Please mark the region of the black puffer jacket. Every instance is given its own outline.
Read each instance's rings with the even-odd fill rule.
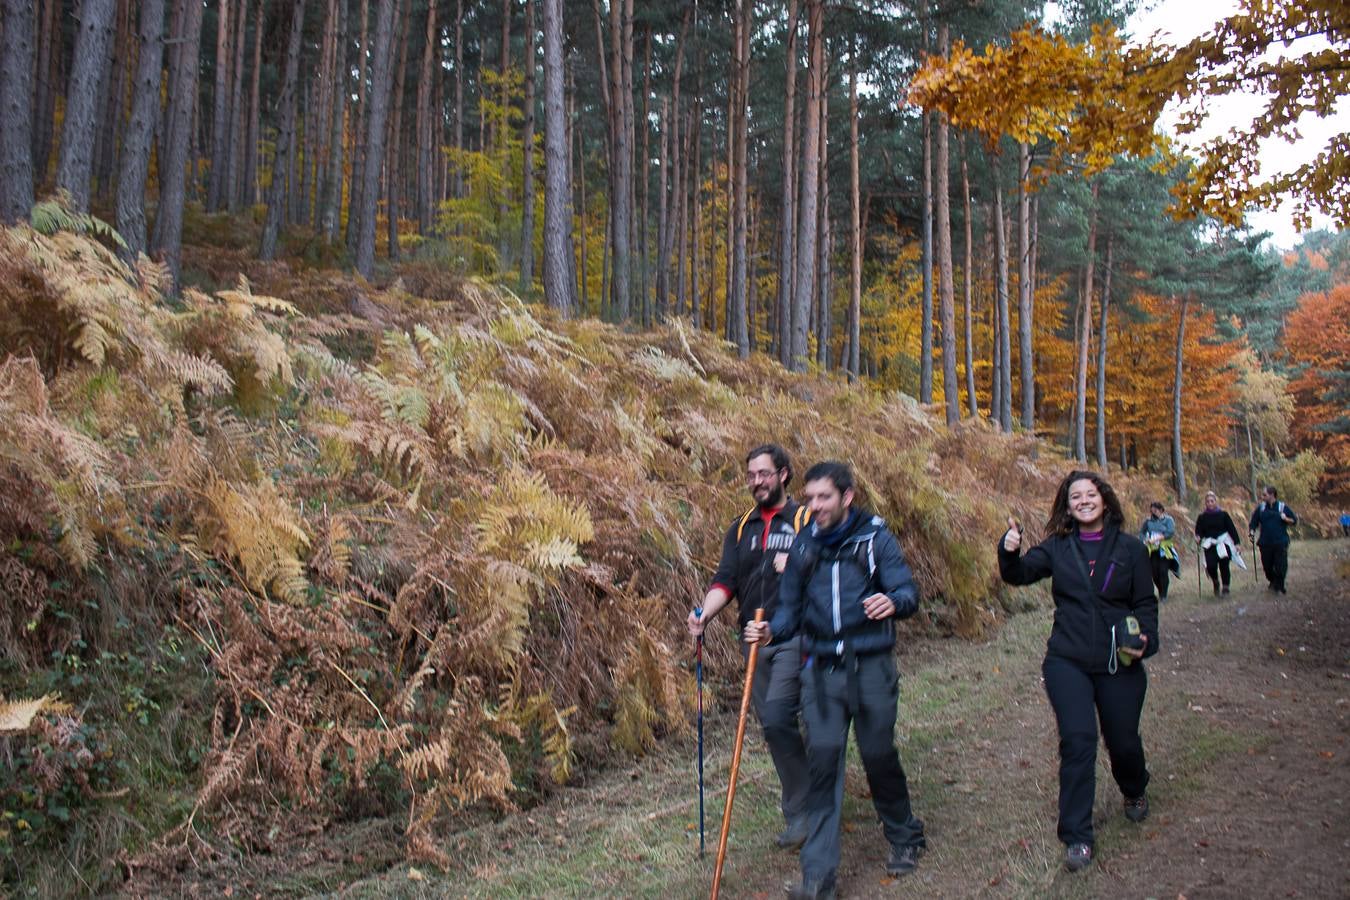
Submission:
[[[780,581],[779,606],[769,625],[774,642],[786,641],[801,632],[804,653],[843,656],[848,649],[859,655],[891,650],[895,640],[893,619],[911,617],[918,609],[917,588],[897,542],[881,517],[857,510],[841,527],[847,529],[841,540],[828,546],[820,540],[815,524],[799,534],[789,554],[786,569]],[[894,616],[880,620],[867,619],[862,602],[875,593],[885,593],[896,607]]]
[[[1047,653],[1073,660],[1095,674],[1109,671],[1112,658],[1111,627],[1128,615],[1135,616],[1148,639],[1144,655],[1147,659],[1158,651],[1158,604],[1151,577],[1147,551],[1141,541],[1112,525],[1105,526],[1098,565],[1103,574],[1102,585],[1094,586],[1083,557],[1076,547],[1077,534],[1051,536],[1022,556],[1005,550],[1000,538],[998,550],[1001,577],[1008,584],[1028,585],[1049,576],[1055,608],[1052,631],[1047,643]]]

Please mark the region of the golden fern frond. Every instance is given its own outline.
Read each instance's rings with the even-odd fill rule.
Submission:
[[[215,360],[176,350],[171,350],[162,358],[161,363],[164,373],[171,379],[180,384],[193,386],[209,397],[232,391],[234,383],[228,372]]]
[[[293,511],[279,496],[273,483],[264,477],[255,484],[236,487],[217,478],[208,485],[206,492],[221,530],[220,551],[239,558],[246,578],[252,587],[260,592],[270,589],[280,597],[292,603],[304,602],[309,587],[298,552],[309,545],[309,537]]]
[[[17,700],[6,700],[0,694],[0,735],[26,732],[37,717],[50,714],[67,715],[73,710],[70,704],[60,700],[57,695],[48,694],[36,699]]]

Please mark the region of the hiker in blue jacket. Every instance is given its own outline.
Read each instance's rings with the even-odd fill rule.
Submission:
[[[1259,529],[1259,536],[1254,539],[1259,549],[1264,573],[1268,581],[1268,589],[1281,594],[1288,594],[1285,585],[1288,567],[1288,551],[1290,540],[1287,526],[1297,524],[1297,516],[1286,504],[1278,500],[1278,491],[1272,486],[1265,486],[1262,496],[1262,503],[1254,510],[1249,523],[1249,532],[1255,534]]]
[[[1045,688],[1058,725],[1060,762],[1058,838],[1066,845],[1065,866],[1074,872],[1092,863],[1094,837],[1092,820],[1099,721],[1111,763],[1111,773],[1123,795],[1125,817],[1140,823],[1150,812],[1145,790],[1149,779],[1139,725],[1148,682],[1141,660],[1158,652],[1158,601],[1154,593],[1147,552],[1139,540],[1124,531],[1121,505],[1110,485],[1094,472],[1073,471],[1059,484],[1046,528],[1047,538],[1021,557],[1022,530],[1013,518],[997,549],[1002,580],[1010,584],[1027,585],[1050,576],[1055,615],[1042,668]]]
[[[791,898],[829,898],[835,895],[836,872],[840,861],[841,819],[848,726],[852,724],[873,800],[890,852],[885,871],[893,877],[914,872],[920,851],[926,846],[923,822],[913,815],[907,781],[894,739],[898,700],[898,673],[894,656],[895,619],[912,616],[918,609],[918,592],[899,545],[881,518],[853,507],[853,475],[846,464],[826,461],[810,468],[805,477],[805,494],[813,520],[793,544],[780,585],[780,606],[770,621],[746,626],[746,638],[769,646],[801,636],[803,654],[809,654],[802,670],[802,712],[806,725],[811,784],[807,799],[808,836],[801,852],[802,882],[789,891]]]

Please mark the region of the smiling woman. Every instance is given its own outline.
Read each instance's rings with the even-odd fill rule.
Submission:
[[[1021,531],[1013,519],[999,546],[1000,571],[1004,582],[1025,586],[1050,576],[1056,614],[1042,668],[1047,694],[1056,717],[1060,740],[1058,837],[1066,846],[1065,866],[1072,872],[1088,867],[1093,858],[1093,808],[1098,721],[1111,759],[1111,770],[1124,798],[1124,816],[1137,823],[1149,815],[1145,790],[1149,780],[1139,725],[1148,680],[1140,660],[1157,652],[1158,607],[1144,544],[1121,528],[1124,517],[1114,489],[1095,472],[1072,471],[1061,481],[1052,505],[1046,540],[1021,557]]]

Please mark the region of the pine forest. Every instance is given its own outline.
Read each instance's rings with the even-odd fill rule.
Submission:
[[[854,467],[860,500],[895,530],[924,600],[900,640],[977,646],[1050,601],[1000,584],[995,545],[1010,515],[1040,531],[1058,480],[1073,467],[1107,474],[1135,527],[1158,498],[1187,533],[1212,489],[1242,527],[1267,484],[1301,514],[1300,540],[1339,537],[1350,486],[1350,8],[1338,0],[1231,0],[1183,39],[1141,30],[1142,0],[665,0],[0,0],[0,896],[179,895],[330,830],[378,822],[385,866],[449,880],[360,896],[454,895],[488,869],[461,858],[476,829],[511,827],[582,786],[692,747],[698,697],[685,616],[707,589],[728,523],[745,512],[744,453],[769,440],[785,446],[799,469],[832,458]],[[744,666],[733,627],[708,634],[711,701],[733,719]],[[1339,114],[1339,128],[1298,163],[1273,172],[1268,157]],[[337,892],[340,880],[237,888],[261,896]],[[1251,219],[1274,210],[1299,230],[1283,243]],[[556,895],[649,896],[624,884]]]

